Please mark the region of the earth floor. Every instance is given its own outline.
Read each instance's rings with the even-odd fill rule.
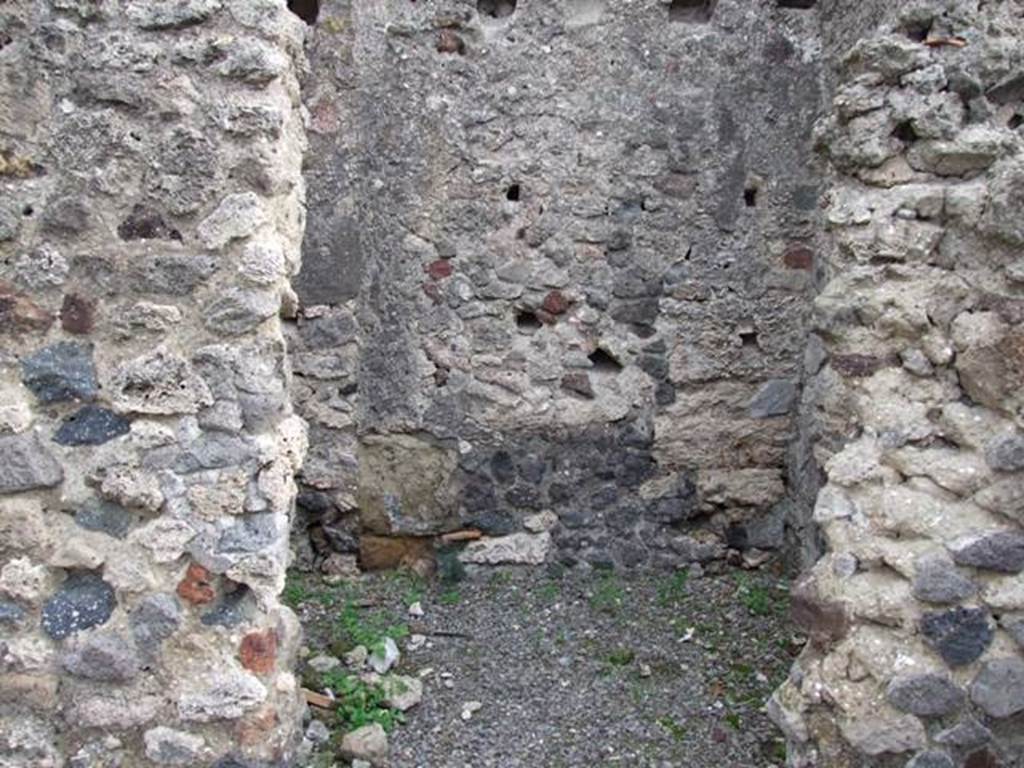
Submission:
[[[767,570],[691,578],[688,574],[573,572],[489,570],[455,582],[426,582],[410,574],[383,574],[331,586],[315,576],[295,575],[285,594],[302,619],[306,632],[302,673],[305,688],[322,692],[338,681],[309,669],[308,660],[320,655],[342,656],[358,641],[371,643],[385,634],[397,635],[402,653],[396,672],[423,680],[423,700],[398,723],[386,712],[382,722],[390,728],[389,768],[568,768],[623,765],[638,768],[757,768],[784,764],[784,744],[764,712],[764,702],[785,676],[803,641],[789,624],[787,583]],[[365,715],[310,708],[332,730],[332,738],[309,759],[310,768],[346,765],[336,754],[340,735]]]

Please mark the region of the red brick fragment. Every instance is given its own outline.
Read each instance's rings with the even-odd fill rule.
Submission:
[[[90,333],[94,326],[95,302],[75,294],[69,294],[64,296],[60,314],[62,328],[69,333],[82,335]]]
[[[194,605],[210,603],[215,599],[216,594],[212,582],[212,574],[205,567],[193,562],[189,566],[185,576],[179,584],[176,591],[181,598]]]
[[[278,646],[278,640],[276,632],[272,629],[249,633],[242,639],[240,647],[240,659],[243,666],[254,673],[266,675],[274,670]]]
[[[438,280],[446,278],[452,275],[454,270],[450,262],[443,259],[437,259],[426,267],[426,271],[433,280]]]
[[[439,53],[464,55],[466,48],[464,40],[456,33],[447,29],[439,31],[436,48]]]
[[[565,313],[570,307],[570,301],[557,289],[549,292],[542,303],[542,309],[552,315],[560,315]]]
[[[801,270],[813,270],[815,258],[815,253],[809,246],[802,244],[793,244],[788,247],[783,254],[783,262],[786,267],[790,269]]]
[[[40,307],[7,283],[0,282],[0,331],[44,331],[54,322],[51,314]]]

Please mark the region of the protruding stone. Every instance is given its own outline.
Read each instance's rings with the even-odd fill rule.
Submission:
[[[221,7],[221,0],[178,0],[178,2],[168,3],[132,2],[128,10],[129,17],[142,29],[149,30],[179,29],[199,24],[205,21]]]
[[[991,468],[1000,471],[1016,471],[1024,469],[1024,437],[1016,434],[1009,434],[1000,436],[990,441],[985,448],[985,458]]]
[[[213,404],[213,399],[206,384],[195,372],[186,360],[161,347],[149,353],[122,364],[117,370],[111,383],[111,396],[113,403],[123,411],[159,415],[190,414],[198,412],[201,407]]]
[[[181,608],[175,596],[165,593],[157,593],[145,597],[133,610],[130,617],[130,624],[134,638],[139,647],[151,653],[157,649],[161,643],[173,634],[181,624]]]
[[[956,603],[969,597],[977,592],[977,588],[972,581],[960,574],[952,563],[942,556],[922,557],[915,565],[913,593],[917,599],[927,602],[941,604]]]
[[[42,628],[52,639],[61,640],[79,631],[106,623],[112,614],[116,603],[113,588],[92,572],[80,572],[69,575],[56,593],[44,605],[42,615]]]
[[[992,659],[985,663],[970,686],[970,693],[972,701],[993,718],[1006,718],[1024,711],[1024,660],[1016,657]]]
[[[362,760],[367,761],[376,768],[380,768],[386,765],[388,753],[388,741],[386,733],[381,725],[374,723],[359,728],[346,734],[343,738],[340,747],[341,756],[351,761]]]
[[[423,695],[423,684],[421,680],[413,677],[398,675],[387,675],[381,682],[385,697],[383,702],[386,707],[400,711],[407,711],[420,703]]]
[[[947,663],[954,667],[966,665],[978,659],[990,645],[994,636],[994,631],[987,611],[980,608],[964,608],[960,607],[946,612],[924,614],[920,624],[925,641],[937,651]]]
[[[1024,533],[1017,531],[1000,531],[994,533],[972,536],[955,542],[949,546],[955,563],[1003,573],[1016,574],[1024,570]]]
[[[507,536],[477,540],[470,543],[460,555],[460,560],[465,563],[485,565],[513,564],[530,565],[543,564],[547,557],[551,544],[551,534],[544,532],[539,534],[515,533]]]
[[[139,671],[140,665],[135,649],[127,639],[113,632],[99,632],[83,637],[62,659],[63,668],[75,676],[103,682],[126,682],[136,677]]]
[[[932,750],[916,754],[906,765],[906,768],[956,768],[956,767],[951,757],[945,753]]]
[[[59,444],[67,446],[99,445],[129,433],[131,425],[130,421],[122,416],[108,409],[93,405],[87,405],[65,418],[53,439]]]
[[[212,250],[220,250],[232,241],[250,236],[267,221],[267,214],[259,197],[254,192],[245,192],[226,196],[217,208],[198,227],[197,234],[205,247]]]
[[[165,726],[158,726],[147,731],[143,738],[145,746],[146,756],[152,761],[160,765],[181,766],[193,766],[197,764],[201,757],[205,747],[205,740],[201,736],[181,731],[175,730]]]
[[[378,648],[375,648],[368,658],[368,662],[371,668],[378,674],[384,674],[397,664],[401,655],[396,643],[391,637],[385,637]]]
[[[786,415],[791,411],[797,395],[797,386],[792,380],[776,379],[764,383],[751,401],[748,407],[750,417],[756,419],[766,419]]]
[[[887,696],[891,704],[899,710],[923,717],[943,716],[959,709],[966,699],[965,693],[946,676],[934,674],[901,675],[892,680],[887,689]]]
[[[0,436],[0,493],[12,493],[59,485],[64,479],[63,469],[51,453],[41,442],[35,434],[25,433],[11,436]]]
[[[98,387],[91,347],[73,342],[60,342],[44,348],[22,360],[22,381],[42,403],[50,403],[73,400],[89,401],[95,397]]]
[[[128,533],[134,521],[134,516],[121,506],[100,500],[90,499],[84,503],[75,511],[74,518],[76,524],[83,529],[104,533],[114,538],[123,539]]]
[[[200,679],[183,679],[186,689],[180,696],[178,702],[178,713],[182,720],[198,722],[208,722],[225,719],[236,719],[263,703],[267,697],[267,689],[257,678],[246,672],[228,669],[223,671],[210,671]]]

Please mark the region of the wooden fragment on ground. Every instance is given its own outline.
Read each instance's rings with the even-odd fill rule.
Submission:
[[[336,701],[329,696],[304,688],[302,690],[306,701],[310,705],[322,709],[333,709]]]
[[[932,47],[949,46],[960,48],[967,46],[967,41],[965,38],[957,36],[950,37],[930,38],[924,41],[925,45]]]
[[[483,534],[480,530],[474,529],[465,529],[463,530],[455,531],[444,534],[440,537],[442,541],[447,543],[477,540],[482,538]]]

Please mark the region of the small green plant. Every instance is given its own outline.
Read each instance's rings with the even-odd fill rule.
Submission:
[[[739,713],[729,713],[725,715],[725,721],[730,727],[737,731],[741,729],[742,722]]]
[[[763,585],[751,583],[749,578],[742,574],[737,577],[737,593],[740,600],[751,615],[764,616],[771,614],[776,610],[777,605],[769,589]]]
[[[658,587],[658,600],[659,604],[666,607],[678,604],[686,598],[687,594],[687,587],[689,574],[687,569],[683,569],[676,572],[670,577],[664,580]]]
[[[305,585],[298,581],[289,580],[285,587],[282,597],[285,604],[294,609],[298,608],[300,605],[308,600],[310,596],[310,592]]]
[[[620,647],[613,650],[607,657],[607,661],[614,666],[626,666],[632,663],[635,658],[635,653],[631,648]]]
[[[372,652],[382,650],[385,638],[390,637],[396,641],[408,636],[409,630],[405,624],[388,624],[386,618],[381,614],[363,614],[355,603],[350,600],[338,615],[335,624],[337,646],[351,648],[362,645]]]
[[[458,590],[454,589],[450,589],[442,593],[439,597],[439,601],[442,605],[451,606],[458,605],[461,600],[461,596]]]
[[[549,603],[555,602],[561,594],[561,588],[558,583],[553,581],[545,584],[539,589],[539,595],[542,600]]]
[[[401,712],[387,708],[384,704],[387,695],[382,685],[366,683],[355,675],[337,669],[324,673],[323,684],[336,694],[338,702],[335,712],[336,722],[345,732],[374,723],[381,725],[389,733],[397,724],[404,723],[404,716]]]
[[[655,721],[677,742],[685,741],[686,733],[684,726],[677,722],[672,716],[664,715]]]
[[[622,606],[624,601],[624,591],[615,574],[609,574],[602,577],[598,583],[590,600],[591,606],[596,610],[615,615]]]

